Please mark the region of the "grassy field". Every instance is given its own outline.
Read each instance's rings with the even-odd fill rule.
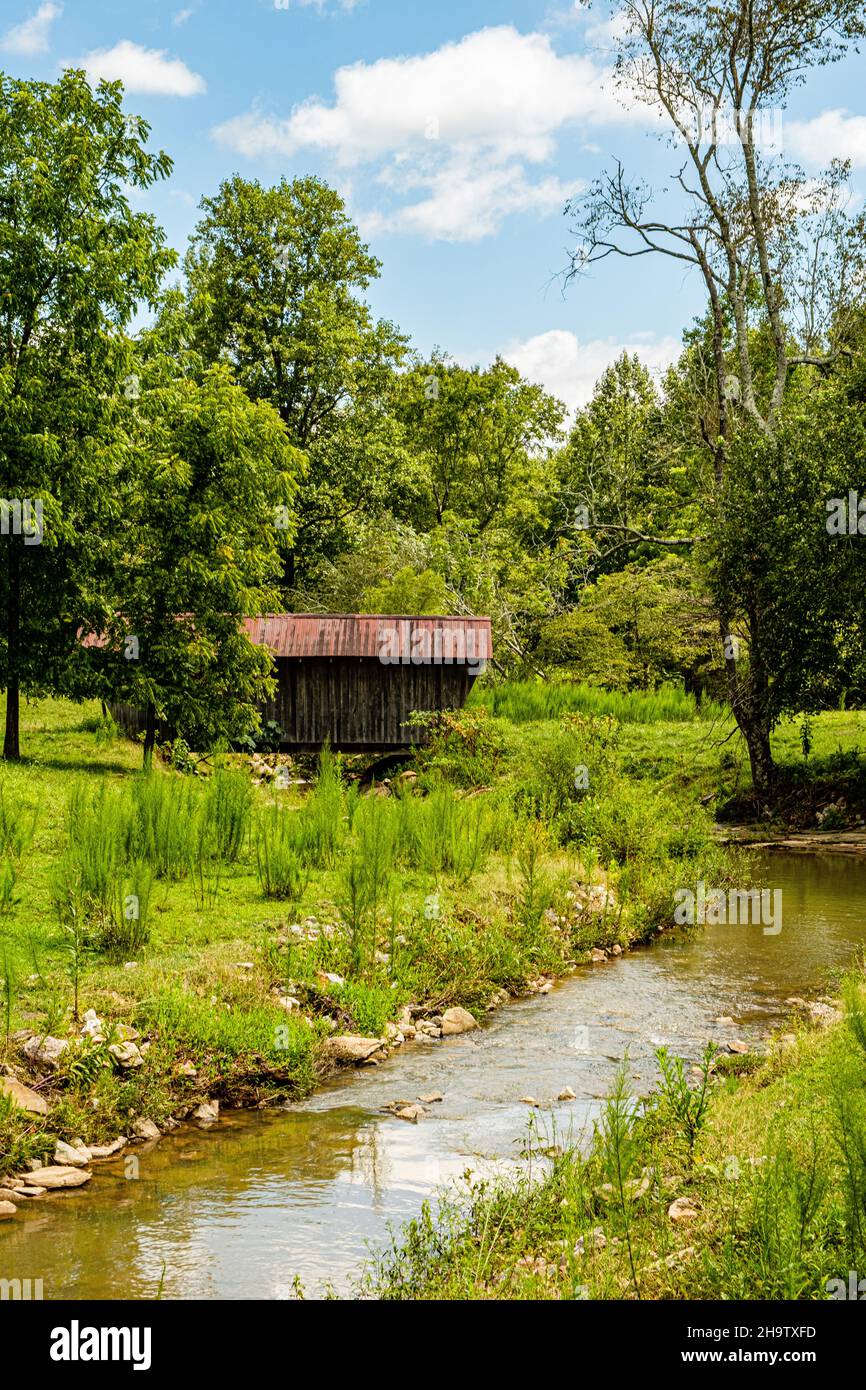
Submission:
[[[292,786],[255,785],[246,756],[217,760],[208,777],[187,776],[160,764],[148,778],[139,771],[140,752],[91,706],[48,700],[27,705],[22,724],[23,762],[0,770],[0,974],[3,978],[1,1060],[21,1081],[41,1086],[53,1105],[47,1119],[27,1117],[0,1099],[0,1172],[52,1152],[55,1137],[104,1143],[142,1116],[160,1123],[187,1113],[206,1096],[248,1105],[308,1093],[332,1066],[332,1036],[392,1037],[407,1005],[433,1028],[445,1008],[460,1005],[477,1013],[574,968],[594,948],[624,947],[665,927],[683,860],[716,857],[708,814],[696,823],[690,809],[618,776],[605,721],[565,729],[555,723],[524,729],[470,714],[435,735],[428,753],[390,786],[362,792],[355,769],[328,757],[309,783],[298,785],[306,769],[286,766]],[[69,1042],[54,1071],[26,1060],[21,1049],[32,1033]],[[139,1066],[123,1068],[109,1050],[127,1039],[130,1028],[144,1045]],[[592,764],[594,793],[575,790],[575,767]],[[96,1040],[81,1037],[82,1018],[92,1008],[103,1025]]]
[[[866,987],[861,976],[847,980],[845,1020],[824,1032],[804,1031],[782,1037],[765,1061],[749,1056],[706,1059],[704,1077],[683,1077],[669,1057],[664,1084],[647,1102],[633,1100],[622,1077],[584,1151],[557,1152],[554,1135],[532,1134],[531,1155],[519,1176],[483,1182],[455,1194],[411,1224],[373,1270],[365,1290],[385,1299],[735,1299],[780,1300],[848,1297],[849,1271],[866,1268]],[[741,1074],[725,1072],[723,1060]]]
[[[748,818],[751,778],[747,752],[729,710],[708,700],[699,707],[693,697],[675,689],[620,694],[578,684],[546,685],[539,682],[513,682],[497,687],[476,687],[469,701],[519,729],[526,725],[555,729],[562,718],[573,714],[615,718],[621,726],[619,742],[622,769],[629,776],[690,794],[694,800]],[[781,781],[778,822],[792,824],[813,815],[823,802],[845,797],[853,820],[863,819],[866,811],[866,710],[848,710],[784,719],[772,733],[772,746]]]
[[[435,1029],[444,1009],[461,1005],[477,1014],[575,968],[594,949],[626,948],[670,926],[675,886],[726,870],[713,836],[713,811],[743,787],[744,758],[723,717],[619,724],[607,709],[567,710],[554,719],[512,721],[477,708],[436,721],[428,748],[391,784],[362,788],[359,762],[325,757],[319,771],[280,760],[289,785],[277,786],[270,770],[240,754],[209,761],[208,776],[184,775],[159,761],[149,778],[139,771],[141,752],[92,706],[53,700],[27,704],[23,716],[21,764],[0,768],[0,1064],[51,1099],[48,1117],[27,1117],[0,1096],[0,1173],[52,1152],[56,1137],[108,1142],[142,1116],[161,1124],[213,1096],[228,1104],[259,1104],[308,1093],[335,1066],[333,1038],[355,1034],[399,1044],[398,1020]],[[864,716],[828,715],[815,722],[809,762],[804,762],[795,725],[777,734],[794,774],[836,764],[857,782]],[[29,1037],[47,1034],[68,1044],[54,1070],[24,1057]],[[127,1067],[112,1050],[130,1039],[141,1052]],[[88,1009],[103,1023],[95,1040],[80,1035]]]

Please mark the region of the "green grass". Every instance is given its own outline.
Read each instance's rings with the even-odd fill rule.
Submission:
[[[702,800],[724,819],[751,820],[755,809],[750,806],[751,778],[746,748],[730,714],[722,715],[707,723],[623,725],[620,740],[621,767],[628,776],[690,798],[696,804]],[[812,744],[808,758],[803,756],[801,715],[782,721],[773,732],[771,741],[781,783],[775,821],[780,826],[815,827],[818,811],[842,796],[848,803],[848,821],[855,826],[866,818],[866,711],[826,712],[813,718],[810,725]]]
[[[525,681],[475,686],[469,700],[469,706],[485,708],[492,714],[519,723],[560,718],[564,714],[580,713],[599,717],[612,716],[622,723],[645,724],[712,720],[722,714],[722,707],[708,700],[699,706],[694,696],[669,685],[653,692],[616,692],[585,684],[532,682]]]

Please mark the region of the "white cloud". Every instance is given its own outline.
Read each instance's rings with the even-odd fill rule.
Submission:
[[[784,139],[787,146],[794,154],[806,163],[825,166],[831,158],[850,160],[853,166],[859,168],[866,167],[866,116],[857,116],[844,109],[831,109],[807,121],[786,122],[784,128]]]
[[[504,350],[501,355],[530,380],[540,384],[566,404],[570,415],[589,401],[596,383],[603,371],[625,351],[636,354],[652,373],[660,375],[681,353],[681,344],[673,337],[656,338],[652,333],[635,333],[629,342],[617,342],[613,339],[599,339],[581,342],[574,333],[564,330],[550,330]]]
[[[9,52],[26,56],[35,56],[49,51],[50,31],[53,21],[62,15],[62,5],[53,3],[42,3],[35,14],[21,23],[9,29],[0,41],[0,47]]]
[[[605,71],[584,55],[558,55],[546,33],[521,34],[511,25],[480,30],[425,55],[382,59],[341,68],[334,75],[334,100],[307,99],[283,117],[254,110],[229,120],[212,131],[216,140],[250,159],[291,156],[304,149],[331,156],[342,169],[377,166],[365,183],[377,186],[396,205],[358,216],[367,229],[412,232],[447,240],[476,240],[495,232],[506,215],[527,209],[542,214],[558,210],[577,187],[550,176],[534,181],[526,166],[545,163],[555,156],[557,136],[567,126],[631,119],[607,88]],[[413,203],[405,198],[411,192],[422,195]]]
[[[173,27],[181,27],[192,17],[196,10],[197,6],[192,6],[180,10],[173,15],[172,20]]]
[[[127,91],[133,93],[187,97],[204,93],[207,85],[200,75],[191,71],[181,59],[170,57],[165,50],[148,49],[130,40],[122,40],[109,49],[95,50],[76,61],[65,65],[85,68],[92,80],[122,81]]]
[[[399,152],[422,149],[436,143],[478,142],[501,157],[519,156],[540,162],[553,154],[555,133],[570,122],[622,119],[623,111],[604,84],[604,72],[582,55],[558,56],[547,34],[519,34],[511,25],[484,29],[423,56],[381,59],[369,65],[363,62],[339,69],[334,77],[335,99],[331,104],[314,98],[297,105],[287,119],[248,113],[215,128],[216,138],[245,155],[291,154],[304,147],[332,152],[342,163],[354,163]]]
[[[495,233],[505,218],[514,213],[534,212],[542,216],[561,211],[567,199],[581,190],[584,185],[579,181],[565,183],[552,175],[532,182],[519,162],[491,166],[483,159],[463,150],[432,170],[410,172],[400,166],[381,175],[379,181],[394,188],[423,190],[426,196],[398,207],[389,212],[377,211],[358,217],[362,230],[367,237],[383,232],[414,233],[433,240],[475,242]]]

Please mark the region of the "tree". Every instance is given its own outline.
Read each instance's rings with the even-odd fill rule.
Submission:
[[[576,586],[592,581],[601,573],[618,569],[642,555],[647,559],[658,553],[658,545],[648,546],[644,534],[676,533],[669,543],[674,548],[682,544],[678,537],[689,536],[693,497],[690,481],[665,445],[662,427],[662,403],[649,372],[638,357],[624,352],[599,378],[590,401],[577,415],[567,445],[558,459],[559,491],[554,517],[555,534],[572,543]]]
[[[585,593],[581,606],[622,640],[629,655],[630,684],[650,690],[660,683],[679,678],[691,689],[701,691],[714,674],[721,675],[721,661],[710,602],[702,593],[698,574],[690,559],[675,552],[642,564],[631,564],[617,572],[601,576],[596,585]]]
[[[781,163],[766,147],[766,123],[811,69],[831,63],[866,32],[866,15],[859,0],[739,0],[709,8],[689,0],[623,0],[616,6],[622,35],[616,70],[623,93],[658,113],[679,157],[673,177],[678,196],[678,216],[657,211],[653,189],[628,181],[621,163],[595,181],[585,201],[571,205],[583,242],[570,268],[575,275],[608,256],[663,255],[698,270],[706,292],[711,322],[712,386],[699,420],[704,446],[712,460],[714,501],[718,505],[732,461],[732,442],[741,431],[773,445],[793,379],[805,367],[828,371],[844,349],[845,324],[862,286],[864,217],[848,215],[842,195],[847,168],[834,164],[820,180],[807,180],[800,170]],[[726,581],[716,589],[730,703],[749,750],[754,787],[763,796],[773,787],[771,677],[762,609]],[[748,627],[748,660],[737,663],[729,638],[736,620]]]
[[[107,572],[105,553],[117,515],[113,481],[122,456],[116,430],[118,389],[130,370],[131,345],[124,331],[141,301],[154,303],[161,278],[175,261],[151,215],[132,211],[126,189],[146,189],[171,171],[167,155],[147,153],[148,125],[123,113],[121,85],[101,83],[94,92],[82,72],[67,70],[55,84],[0,79],[0,466],[4,505],[0,594],[4,617],[0,646],[0,677],[7,693],[4,758],[19,758],[19,693],[55,688],[74,649],[81,624],[90,624],[102,608],[100,582]]]
[[[560,466],[568,520],[577,525],[583,510],[596,527],[610,522],[628,529],[637,523],[646,508],[653,477],[652,445],[660,414],[658,398],[649,373],[638,357],[625,352],[606,368],[596,384],[590,403],[577,414]]]
[[[367,591],[363,597],[359,611],[369,613],[427,615],[443,615],[447,613],[449,602],[446,584],[442,575],[428,569],[418,573],[409,566],[404,566],[389,579]]]
[[[559,436],[565,408],[541,387],[525,381],[514,367],[499,358],[488,368],[463,368],[437,351],[429,360],[417,362],[399,380],[394,409],[404,430],[407,448],[420,466],[420,489],[414,521],[422,529],[441,524],[448,513],[472,521],[480,534],[501,519],[519,494],[528,495],[538,483],[544,462]]]
[[[622,638],[609,627],[600,616],[585,609],[571,609],[553,618],[541,628],[538,645],[534,653],[536,660],[546,668],[567,672],[574,680],[615,690],[627,690],[630,686],[632,671],[628,652]]]
[[[194,232],[186,259],[188,306],[196,348],[206,363],[228,362],[236,379],[253,400],[267,401],[279,412],[292,443],[308,455],[308,468],[299,498],[294,547],[287,556],[286,579],[289,585],[306,576],[320,555],[333,556],[345,545],[347,523],[357,516],[386,506],[402,485],[400,439],[388,406],[393,373],[404,355],[404,340],[391,323],[374,321],[361,296],[379,272],[379,263],[364,245],[338,194],[317,178],[301,178],[269,188],[237,176],[222,184],[216,197],[202,199],[203,216]]]
[[[206,748],[238,738],[256,727],[260,704],[273,690],[272,657],[248,641],[241,620],[276,608],[279,572],[277,508],[291,518],[303,457],[290,443],[277,413],[267,403],[253,403],[231,379],[227,366],[204,368],[185,347],[181,331],[166,342],[170,314],[141,344],[136,394],[130,403],[130,465],[121,478],[124,500],[122,524],[118,535],[117,608],[103,625],[103,645],[94,656],[110,695],[146,709],[144,761],[149,766],[158,721],[164,719],[193,746]]]
[[[866,430],[853,372],[841,360],[828,379],[805,381],[789,396],[772,440],[739,438],[732,444],[732,464],[727,471],[723,505],[718,509],[711,541],[703,544],[714,590],[732,610],[738,604],[746,614],[737,634],[743,646],[738,658],[754,660],[748,646],[754,629],[762,633],[760,656],[767,672],[766,699],[770,721],[799,711],[813,712],[863,700],[866,684],[866,606],[863,601],[866,555],[856,509],[866,475]],[[845,514],[842,533],[832,523],[837,509]]]

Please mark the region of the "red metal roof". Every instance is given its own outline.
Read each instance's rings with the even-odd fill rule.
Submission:
[[[285,613],[245,619],[245,628],[254,644],[268,647],[276,657],[372,657],[387,662],[444,660],[457,664],[485,661],[492,659],[491,625],[488,617],[380,615],[318,615]]]
[[[317,615],[283,613],[243,619],[245,629],[253,644],[267,647],[275,657],[301,658],[322,657],[375,658],[386,664],[430,663],[477,665],[492,658],[491,620],[486,617],[379,615]],[[108,644],[105,634],[79,634],[83,647],[99,649]]]

